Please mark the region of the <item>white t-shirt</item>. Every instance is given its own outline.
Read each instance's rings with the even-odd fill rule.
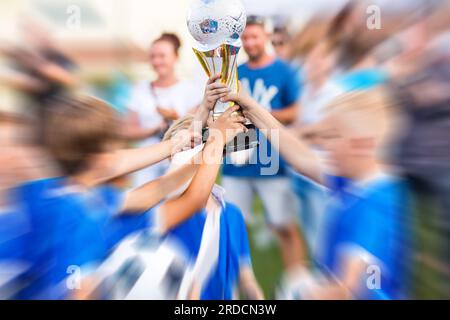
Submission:
[[[131,99],[129,103],[129,110],[137,113],[140,125],[144,128],[150,128],[158,126],[164,119],[158,112],[156,107],[169,108],[175,109],[180,117],[184,116],[193,108],[200,104],[202,97],[202,91],[197,88],[190,82],[186,80],[182,80],[172,86],[167,88],[153,87],[153,90],[149,81],[142,81],[135,85],[132,91]],[[159,141],[158,137],[154,136],[141,143],[141,145],[148,145]]]
[[[163,121],[163,117],[157,112],[157,107],[168,108],[174,108],[181,118],[189,113],[188,112],[200,104],[203,96],[203,88],[194,85],[194,83],[187,80],[181,80],[173,86],[165,88],[151,87],[150,81],[141,81],[134,86],[128,108],[137,114],[140,126],[143,128],[152,128],[157,126]],[[167,163],[163,162],[138,172],[135,176],[135,186],[139,186],[164,174],[167,167]],[[160,137],[156,135],[139,142],[140,147],[153,145],[160,142]]]

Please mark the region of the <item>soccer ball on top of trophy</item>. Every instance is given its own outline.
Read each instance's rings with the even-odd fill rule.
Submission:
[[[201,65],[208,77],[218,74],[222,75],[219,81],[225,84],[234,92],[239,92],[239,86],[237,66],[237,59],[242,43],[240,37],[245,28],[247,18],[244,6],[240,0],[193,0],[187,18],[187,24],[191,35],[196,40],[193,49]],[[238,151],[247,150],[256,147],[258,144],[255,127],[251,123],[247,123],[248,132],[239,134],[230,144],[225,147],[225,152],[230,153]],[[213,120],[215,120],[229,108],[233,106],[234,102],[225,102],[217,101],[213,111]]]

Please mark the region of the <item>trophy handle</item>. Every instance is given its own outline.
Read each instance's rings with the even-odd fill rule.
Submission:
[[[259,144],[257,137],[257,133],[256,128],[252,123],[245,124],[247,130],[248,128],[247,132],[238,134],[234,139],[225,146],[223,151],[224,155],[239,151],[248,150],[257,147]],[[207,142],[209,135],[209,128],[202,128],[202,136],[203,144]]]

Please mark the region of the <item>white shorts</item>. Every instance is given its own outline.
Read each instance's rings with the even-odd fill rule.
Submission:
[[[246,178],[223,176],[222,184],[226,191],[225,196],[227,201],[236,205],[242,210],[244,216],[247,221],[251,218],[255,195],[259,195],[262,201],[265,211],[265,217],[268,224],[274,227],[283,227],[296,221],[299,204],[298,200],[291,187],[290,181],[288,177],[258,178]]]

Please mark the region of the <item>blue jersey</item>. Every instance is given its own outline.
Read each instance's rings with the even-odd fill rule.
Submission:
[[[300,84],[298,72],[292,68],[286,63],[277,59],[271,64],[265,67],[258,69],[252,69],[246,64],[242,65],[238,68],[239,78],[242,84],[257,102],[269,110],[280,110],[290,106],[298,101],[300,94]],[[258,134],[260,143],[253,155],[250,164],[243,166],[235,166],[226,158],[226,163],[223,167],[223,174],[228,176],[245,177],[277,176],[285,174],[285,163],[279,156],[278,152],[272,149],[270,145],[262,134]],[[261,172],[262,168],[273,168],[277,170],[268,170],[266,174]],[[279,164],[274,167],[274,162],[280,160]]]
[[[407,193],[404,183],[389,176],[382,176],[363,186],[356,186],[348,180],[334,177],[330,178],[331,191],[333,195],[326,213],[325,237],[322,248],[317,257],[319,264],[336,276],[341,276],[340,263],[341,253],[364,252],[369,253],[374,259],[373,264],[380,268],[381,274],[381,286],[370,290],[366,290],[356,298],[365,299],[389,299],[402,298],[402,289],[405,272],[402,264],[409,248],[408,241],[408,227]]]
[[[20,208],[18,202],[10,202],[8,206],[0,207],[0,300],[9,299],[13,298],[20,289],[21,285],[18,279],[30,266],[27,251],[27,244],[29,243],[30,225],[26,215]],[[11,200],[11,194],[8,194],[8,199]]]
[[[105,185],[97,189],[97,195],[109,208],[110,217],[106,223],[105,230],[107,241],[108,252],[119,243],[123,239],[135,232],[147,229],[151,226],[152,208],[146,212],[126,212],[120,213],[120,210],[123,203],[123,191],[111,185]]]
[[[69,292],[64,280],[69,276],[69,269],[76,266],[85,274],[89,272],[91,267],[99,264],[106,258],[113,246],[130,232],[142,227],[142,221],[137,221],[131,217],[126,221],[121,221],[117,215],[122,205],[122,193],[116,188],[106,185],[90,190],[80,190],[76,187],[68,185],[66,179],[60,178],[53,178],[28,183],[18,188],[19,198],[28,217],[31,227],[31,231],[27,241],[27,258],[32,266],[23,277],[22,281],[26,281],[27,287],[16,297],[23,299],[58,299],[65,298]]]
[[[206,300],[228,300],[232,299],[233,290],[238,280],[241,266],[251,266],[251,261],[250,252],[246,227],[240,210],[235,206],[226,202],[222,209],[220,221],[219,255],[212,272],[202,289],[201,294],[201,299]],[[177,240],[190,261],[195,261],[199,252],[202,240],[204,227],[206,219],[206,213],[204,210],[197,213],[187,220],[169,232],[165,237]]]
[[[51,249],[53,249],[55,222],[47,210],[46,205],[46,196],[47,192],[56,186],[54,179],[45,179],[27,183],[15,189],[16,200],[20,207],[21,212],[29,225],[29,231],[21,243],[23,254],[22,259],[28,263],[29,267],[25,272],[15,279],[15,286],[19,287],[23,286],[23,289],[15,294],[14,298],[19,299],[34,299],[44,298],[53,299],[61,296],[55,293],[54,287],[50,283],[52,282],[53,268],[55,265],[55,261],[52,257]]]
[[[26,215],[18,208],[14,207],[15,208],[0,208],[0,261],[16,260],[16,259],[20,260],[26,256],[26,252],[24,246],[30,231],[30,226]]]

